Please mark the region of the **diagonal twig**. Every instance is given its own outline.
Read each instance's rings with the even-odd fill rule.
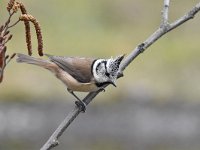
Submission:
[[[192,9],[183,16],[178,19],[170,24],[169,25],[168,20],[169,6],[170,0],[164,0],[164,4],[162,12],[162,19],[160,27],[148,38],[142,43],[137,46],[123,61],[120,66],[119,76],[121,76],[126,68],[137,56],[143,52],[160,38],[167,33],[172,30],[181,25],[185,22],[195,17],[196,13],[198,13],[200,10],[200,3],[196,4]],[[47,150],[51,149],[59,144],[58,141],[58,139],[78,115],[79,115],[80,111],[76,106],[67,116],[55,131],[48,140],[42,147],[40,150]],[[95,92],[91,92],[85,97],[83,101],[88,105],[99,93],[99,91]]]
[[[164,3],[162,13],[162,19],[161,26],[166,26],[168,23],[169,10],[169,6],[170,0],[164,0]]]
[[[154,33],[141,44],[136,47],[124,60],[121,64],[121,73],[140,53],[144,52],[144,51],[161,37],[167,33],[168,32],[172,30],[181,25],[187,21],[194,18],[196,14],[200,11],[200,1],[199,3],[195,5],[192,9],[183,16],[178,19],[170,24],[164,27],[160,26]]]

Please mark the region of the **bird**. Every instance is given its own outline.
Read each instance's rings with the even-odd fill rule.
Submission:
[[[117,79],[119,71],[119,67],[125,55],[120,55],[114,58],[104,59],[97,58],[99,59],[91,58],[80,57],[74,56],[76,57],[64,56],[57,56],[46,54],[44,54],[48,57],[48,61],[47,59],[36,58],[28,55],[17,53],[17,57],[16,61],[19,63],[25,63],[34,65],[39,66],[46,69],[50,71],[60,80],[64,83],[67,88],[68,92],[72,94],[78,101],[75,102],[78,107],[82,110],[80,111],[85,112],[86,108],[86,104],[73,92],[92,92],[100,90],[104,91],[106,90],[102,87],[107,84],[111,84],[116,87],[116,83],[115,83]]]

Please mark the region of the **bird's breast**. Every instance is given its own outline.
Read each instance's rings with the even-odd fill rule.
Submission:
[[[64,71],[60,70],[59,73],[56,74],[56,77],[60,79],[67,87],[69,89],[73,91],[85,92],[89,92],[96,91],[99,89],[96,85],[94,81],[93,81],[90,83],[83,83],[79,82],[68,73]]]

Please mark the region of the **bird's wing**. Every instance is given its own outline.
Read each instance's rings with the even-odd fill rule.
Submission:
[[[92,65],[95,60],[96,59],[89,58],[71,57],[56,56],[46,55],[47,56],[48,56],[50,60],[56,64],[61,68],[68,73],[78,81],[83,83],[87,83],[94,79],[92,73]]]

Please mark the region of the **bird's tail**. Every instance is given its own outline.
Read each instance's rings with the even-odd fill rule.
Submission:
[[[35,58],[30,56],[18,53],[17,56],[16,62],[17,61],[19,63],[24,63],[31,64],[39,66],[46,68],[46,66],[47,66],[51,63],[47,60],[44,60],[39,58]]]

